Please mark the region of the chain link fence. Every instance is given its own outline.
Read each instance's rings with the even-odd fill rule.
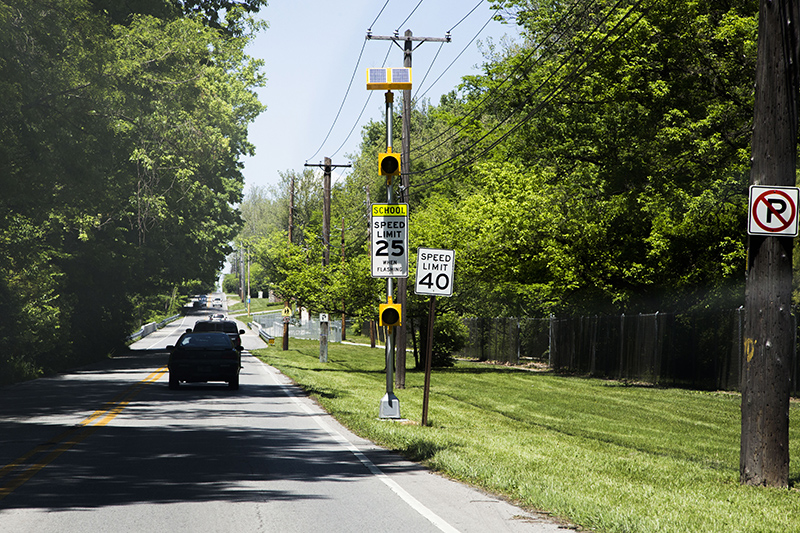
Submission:
[[[289,327],[289,334],[291,338],[315,340],[319,340],[320,336],[320,325],[319,320],[290,318]],[[251,315],[252,321],[259,324],[261,331],[272,337],[279,338],[283,336],[284,320],[279,311],[275,312],[255,315]],[[333,320],[329,322],[328,342],[341,342],[341,322]]]
[[[609,316],[595,316],[532,318],[476,318],[464,320],[471,334],[468,345],[460,355],[474,359],[518,364],[533,361],[545,362],[555,371],[668,386],[678,386],[712,390],[739,390],[742,370],[744,325],[744,309],[737,309],[698,313],[661,313]],[[792,363],[791,381],[792,393],[798,393],[798,358],[796,354]]]

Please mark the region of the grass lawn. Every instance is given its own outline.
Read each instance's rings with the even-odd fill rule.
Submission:
[[[285,304],[282,303],[269,303],[268,298],[257,299],[259,298],[251,298],[250,311],[251,314],[257,312],[273,310],[281,310]],[[242,313],[247,314],[247,304],[242,302],[239,302],[228,308],[228,314],[240,314]],[[238,298],[238,295],[228,295],[233,298]]]
[[[255,353],[300,384],[341,422],[356,433],[451,476],[505,496],[528,508],[544,511],[599,532],[800,532],[800,403],[791,404],[790,451],[790,490],[739,486],[740,396],[735,394],[635,387],[608,381],[560,376],[463,361],[451,369],[435,369],[432,376],[428,427],[420,427],[424,373],[407,371],[405,390],[394,390],[400,401],[401,415],[413,422],[408,424],[378,420],[379,402],[385,392],[384,350],[329,343],[328,363],[319,363],[319,342],[291,339],[289,352],[275,346]]]

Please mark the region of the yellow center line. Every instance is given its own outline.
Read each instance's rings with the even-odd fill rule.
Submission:
[[[152,373],[146,378],[126,390],[111,402],[104,404],[107,408],[96,411],[72,428],[66,431],[45,445],[38,446],[0,469],[0,478],[4,477],[38,453],[43,453],[55,446],[58,446],[40,461],[30,466],[8,484],[0,489],[0,501],[26,482],[38,472],[51,463],[63,453],[84,440],[99,428],[105,426],[114,419],[147,384],[159,380],[167,371],[167,367],[162,367]],[[68,439],[70,435],[83,428],[83,431]]]

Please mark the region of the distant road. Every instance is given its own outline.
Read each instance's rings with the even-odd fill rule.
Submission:
[[[443,478],[351,434],[273,368],[244,352],[240,390],[231,391],[223,384],[182,385],[179,391],[168,390],[165,349],[198,317],[186,317],[135,343],[129,353],[106,362],[59,376],[0,388],[0,532],[105,532],[429,532],[552,532],[560,529],[496,498]],[[248,350],[265,344],[249,330],[243,342]]]

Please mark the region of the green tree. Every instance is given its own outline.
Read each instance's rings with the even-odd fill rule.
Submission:
[[[511,313],[555,309],[656,309],[737,302],[742,294],[738,273],[744,258],[743,221],[757,13],[756,2],[675,2],[567,4],[556,2],[500,1],[526,32],[525,46],[513,46],[485,66],[483,75],[465,79],[465,108],[474,109],[457,141],[467,143],[451,169],[433,169],[416,181],[421,188],[446,182],[453,191],[438,187],[437,194],[420,209],[435,213],[441,202],[454,202],[453,219],[477,233],[476,246],[458,255],[460,269],[485,264],[495,268],[481,292]],[[493,180],[474,158],[510,162],[519,169],[515,186],[499,173]],[[533,185],[518,201],[522,209],[501,212],[512,189],[524,190]],[[468,208],[481,216],[487,239],[460,214]],[[521,256],[517,265],[485,250],[509,250]]]
[[[247,124],[263,109],[252,89],[262,83],[258,64],[242,53],[249,36],[217,31],[192,18],[137,15],[136,9],[124,18],[125,24],[114,24],[110,14],[87,0],[66,0],[56,5],[36,0],[23,0],[9,4],[0,1],[0,86],[7,96],[0,105],[0,185],[5,192],[0,199],[0,308],[18,321],[13,327],[0,326],[2,343],[9,348],[0,364],[30,374],[75,363],[82,357],[99,357],[120,344],[136,323],[156,308],[169,309],[181,290],[214,278],[241,220],[233,205],[241,199],[242,182],[240,156],[253,150],[247,139]],[[31,344],[25,337],[29,330],[42,339]]]

